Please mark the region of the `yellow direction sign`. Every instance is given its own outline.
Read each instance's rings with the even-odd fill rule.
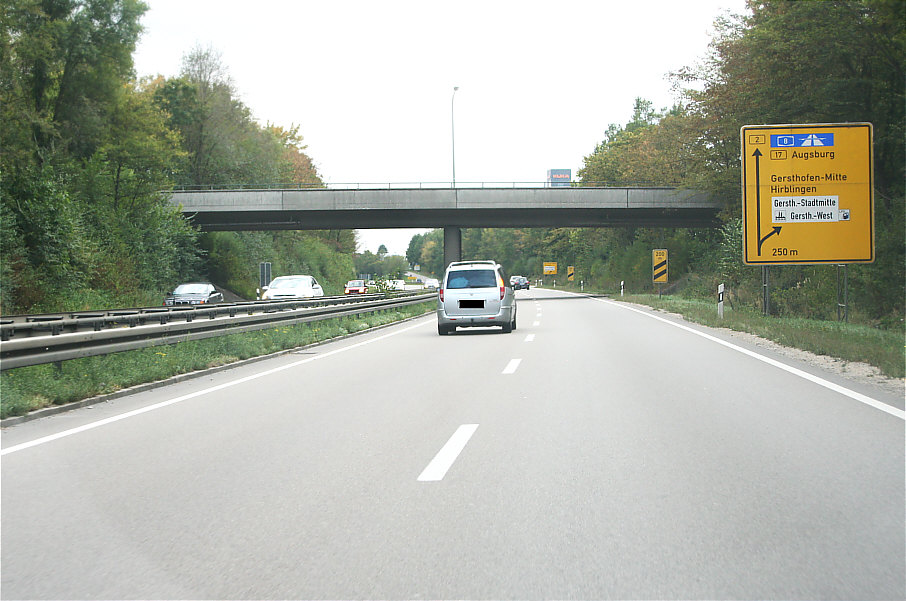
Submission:
[[[865,263],[874,261],[874,217],[872,169],[872,125],[868,123],[844,123],[840,124],[750,125],[741,127],[742,170],[743,259],[747,265]]]
[[[652,281],[655,283],[664,283],[668,282],[668,251],[665,249],[657,249],[652,251],[652,271],[653,277]]]
[[[558,264],[555,262],[543,262],[543,275],[557,275],[557,268]]]
[[[575,273],[575,267],[573,266],[568,266],[567,269],[567,280],[571,282],[574,281]]]

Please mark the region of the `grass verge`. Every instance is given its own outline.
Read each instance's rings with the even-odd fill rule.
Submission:
[[[724,319],[718,317],[715,302],[666,296],[646,295],[628,295],[621,298],[617,295],[614,300],[632,302],[681,315],[689,321],[712,327],[721,327],[753,334],[785,346],[796,348],[816,354],[836,357],[845,361],[867,363],[877,367],[888,377],[903,378],[906,374],[906,358],[904,354],[904,330],[882,330],[867,326],[838,322],[791,318],[767,317],[758,312],[746,310],[734,310],[725,304]]]
[[[241,360],[307,345],[420,315],[434,309],[435,301],[428,302],[365,316],[338,318],[200,340],[183,342],[108,355],[69,360],[57,365],[39,365],[12,369],[0,374],[0,419],[20,415],[52,405],[61,405],[145,383],[163,380],[176,375],[219,366]]]

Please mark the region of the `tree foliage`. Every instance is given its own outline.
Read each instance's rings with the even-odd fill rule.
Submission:
[[[385,246],[381,244],[377,254],[367,251],[355,255],[354,259],[356,275],[366,275],[371,278],[378,279],[403,279],[410,263],[405,257],[398,255],[389,255]]]
[[[80,308],[117,298],[141,301],[152,290],[196,268],[195,234],[182,217],[169,208],[160,190],[167,188],[180,159],[179,140],[143,85],[131,80],[132,57],[146,5],[134,0],[13,0],[3,5],[0,104],[3,118],[0,191],[3,213],[2,309],[6,312]]]
[[[162,293],[181,281],[210,277],[222,285],[232,285],[248,297],[254,296],[258,261],[270,260],[285,273],[309,272],[320,278],[331,291],[351,274],[355,237],[351,230],[200,235],[169,202],[167,191],[175,185],[231,185],[254,182],[320,184],[321,180],[302,143],[299,127],[260,126],[237,95],[217,52],[197,47],[186,54],[179,78],[134,81],[132,57],[141,28],[138,21],[148,7],[140,0],[9,0],[0,5],[0,236],[0,310],[6,313],[62,310],[159,303]]]

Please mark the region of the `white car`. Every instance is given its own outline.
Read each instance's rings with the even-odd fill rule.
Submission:
[[[424,285],[426,288],[435,289],[439,287],[439,280],[435,278],[426,278],[424,281]]]
[[[390,280],[389,283],[390,289],[396,291],[405,291],[405,280]]]
[[[322,287],[317,282],[313,276],[307,275],[292,275],[290,276],[281,276],[272,280],[269,285],[265,288],[261,298],[263,300],[283,300],[305,298],[319,297],[324,295]]]

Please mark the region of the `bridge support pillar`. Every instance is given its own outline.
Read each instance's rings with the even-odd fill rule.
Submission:
[[[444,265],[445,269],[451,262],[462,260],[462,252],[461,229],[458,227],[444,227]]]

